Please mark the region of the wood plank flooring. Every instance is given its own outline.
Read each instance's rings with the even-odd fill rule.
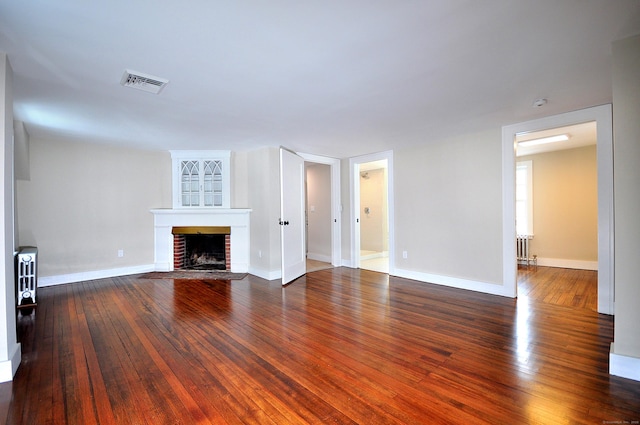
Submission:
[[[312,272],[326,269],[333,268],[332,264],[328,262],[324,262],[310,259],[306,258],[306,272],[308,273]]]
[[[518,297],[527,297],[533,301],[578,308],[585,308],[597,312],[597,271],[547,267],[519,266],[518,275]]]
[[[613,319],[582,307],[569,307],[524,294],[517,300],[431,285],[364,270],[335,268],[309,273],[286,287],[251,276],[239,281],[215,281],[144,279],[135,276],[98,280],[39,289],[39,305],[32,315],[19,317],[19,334],[24,358],[13,382],[0,385],[0,397],[11,396],[1,417],[8,424],[421,424],[448,423],[485,424],[597,424],[640,420],[640,382],[608,375],[608,354],[613,335]]]

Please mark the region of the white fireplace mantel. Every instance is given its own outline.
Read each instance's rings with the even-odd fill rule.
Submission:
[[[251,209],[222,209],[216,208],[204,209],[189,209],[152,209],[151,212],[154,216],[154,222],[155,250],[154,259],[156,271],[170,271],[174,270],[173,259],[173,242],[172,227],[177,226],[227,226],[231,228],[231,272],[246,273],[249,269],[250,247],[250,215]]]

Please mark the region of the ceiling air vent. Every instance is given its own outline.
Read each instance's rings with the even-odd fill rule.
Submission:
[[[125,70],[120,83],[124,86],[129,87],[156,94],[160,93],[166,84],[168,84],[169,80],[150,75],[135,71]]]

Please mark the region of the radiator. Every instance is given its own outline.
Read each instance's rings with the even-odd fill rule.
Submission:
[[[16,273],[17,275],[17,303],[18,307],[28,305],[32,305],[36,303],[37,273],[37,247],[22,247],[17,255]]]
[[[537,264],[537,255],[530,255],[530,240],[533,236],[525,235],[517,235],[516,240],[516,249],[517,259],[518,263],[522,264],[526,264],[528,266],[532,263]]]

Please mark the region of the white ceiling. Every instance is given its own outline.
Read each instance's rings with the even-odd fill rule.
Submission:
[[[531,146],[517,146],[517,156],[521,156],[577,148],[597,144],[597,123],[595,121],[580,124],[549,129],[535,132],[527,133],[517,134],[515,139],[516,143],[560,135],[567,135],[569,139],[564,141]]]
[[[640,0],[350,0],[330,2],[318,0],[170,1],[0,0],[0,50],[7,53],[14,72],[15,119],[24,121],[31,137],[61,138],[134,146],[147,149],[243,149],[283,145],[295,150],[341,158],[440,140],[452,134],[498,129],[503,125],[611,102],[611,42],[640,32]],[[119,85],[125,68],[170,80],[159,96]],[[533,100],[547,97],[548,105],[534,109]]]

